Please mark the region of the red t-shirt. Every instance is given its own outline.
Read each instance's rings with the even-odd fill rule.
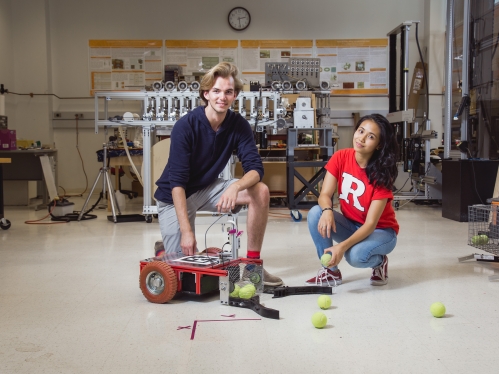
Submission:
[[[351,148],[342,150],[335,152],[324,168],[333,175],[338,181],[338,193],[340,204],[342,214],[347,218],[361,224],[365,223],[367,214],[371,203],[374,200],[388,199],[384,210],[377,224],[376,228],[391,228],[398,234],[399,230],[399,226],[396,219],[394,210],[390,202],[393,200],[393,192],[384,187],[374,187],[369,182],[366,172],[357,163],[355,157],[355,150]]]

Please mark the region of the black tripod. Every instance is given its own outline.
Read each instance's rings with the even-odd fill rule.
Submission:
[[[116,209],[118,210],[118,214],[121,215],[121,213],[118,202],[117,203],[115,192],[109,176],[107,164],[107,146],[104,142],[103,147],[103,165],[84,204],[79,215],[78,220],[79,221],[81,220],[88,203],[101,176],[103,176],[103,183],[102,196],[105,196],[106,190],[106,182],[109,197],[108,198],[110,202],[111,206],[113,219],[114,223],[117,223]]]

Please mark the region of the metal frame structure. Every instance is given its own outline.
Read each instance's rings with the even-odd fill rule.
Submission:
[[[431,192],[431,185],[441,183],[441,176],[437,169],[430,161],[430,139],[436,138],[437,134],[431,130],[431,124],[427,118],[424,122],[424,128],[419,136],[419,126],[417,122],[414,122],[415,114],[413,111],[408,109],[409,88],[409,32],[412,25],[421,21],[405,21],[387,34],[389,38],[389,114],[386,116],[391,123],[401,123],[403,142],[409,141],[412,138],[416,138],[421,139],[424,144],[425,151],[424,156],[424,175],[410,182],[415,182],[418,189],[418,193],[410,192],[400,192],[394,195],[394,206],[398,208],[400,200],[441,200],[441,190],[436,189]],[[399,76],[397,81],[397,38],[400,33],[400,47]],[[400,101],[397,107],[397,82],[399,85]],[[413,134],[410,134],[410,123],[414,123]]]
[[[301,216],[295,211],[300,208],[304,208],[308,209],[317,204],[317,201],[304,201],[305,197],[311,192],[318,198],[320,193],[317,186],[323,179],[326,172],[324,167],[333,153],[333,128],[324,128],[302,129],[288,128],[287,155],[287,192],[288,206],[291,211],[292,217],[296,220],[300,220]],[[306,131],[311,132],[318,133],[318,145],[314,147],[321,149],[319,155],[320,160],[314,161],[294,161],[294,154],[295,148],[298,147],[298,131],[302,132]],[[315,167],[320,168],[309,181],[296,170],[300,167]],[[294,177],[300,180],[304,186],[295,194],[294,191]]]
[[[157,208],[153,201],[151,193],[151,152],[154,135],[169,135],[176,121],[193,109],[198,106],[200,98],[198,88],[193,86],[189,87],[185,84],[182,89],[171,87],[155,91],[127,92],[95,92],[95,134],[102,128],[106,129],[127,126],[138,127],[142,129],[143,143],[143,175],[144,199],[143,212],[147,222],[152,222],[152,215],[157,214]],[[282,102],[282,95],[302,92],[294,90],[286,91],[280,86],[278,90],[266,91],[241,91],[232,105],[250,124],[256,132],[270,131],[274,135],[288,126],[285,120],[287,111]],[[321,149],[321,156],[331,157],[333,148],[332,142],[333,134],[330,116],[329,91],[311,91],[318,97],[319,105],[316,109],[318,117],[319,128],[308,129],[298,128],[289,129],[289,138],[292,144],[288,146],[288,202],[290,210],[304,206],[309,207],[310,204],[299,203],[310,189],[306,187],[300,194],[294,196],[294,187],[289,190],[290,180],[292,185],[296,174],[295,167],[301,167],[293,160],[294,149],[297,145],[296,136],[296,130],[323,130]],[[109,104],[112,100],[127,101],[135,101],[140,103],[140,113],[138,118],[131,113],[125,113],[121,119],[111,116]],[[313,179],[314,186],[321,181],[316,175]],[[325,161],[320,161],[318,166],[322,167]],[[309,186],[312,181],[306,181],[305,186]],[[314,166],[311,161],[306,166]]]
[[[146,217],[146,221],[150,222],[152,215],[157,214],[157,208],[153,201],[151,193],[151,158],[152,138],[156,132],[162,135],[168,135],[176,121],[198,105],[199,91],[183,90],[172,90],[170,91],[117,92],[95,92],[95,133],[99,133],[99,128],[110,128],[124,126],[138,127],[142,129],[143,143],[143,168],[144,198],[143,213]],[[243,117],[249,116],[249,122],[253,127],[257,123],[257,131],[262,131],[264,125],[270,128],[273,133],[277,133],[278,123],[286,113],[286,109],[281,106],[281,92],[271,91],[244,91],[239,93],[234,105]],[[109,102],[113,100],[128,101],[141,101],[141,114],[138,121],[132,117],[118,120],[110,117]],[[246,112],[249,105],[249,113]]]
[[[450,156],[451,144],[451,133],[452,111],[452,88],[452,78],[453,70],[452,72],[453,49],[454,30],[453,26],[454,22],[454,0],[447,0],[446,35],[445,65],[445,88],[444,99],[445,103],[444,108],[444,158],[448,158]]]

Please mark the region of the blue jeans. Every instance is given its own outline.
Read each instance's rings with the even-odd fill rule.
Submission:
[[[374,268],[380,266],[383,260],[383,256],[389,254],[395,247],[397,240],[397,235],[393,229],[388,228],[386,229],[376,229],[366,238],[353,246],[345,252],[344,257],[351,266],[361,268]],[[331,238],[323,238],[318,230],[318,225],[321,214],[321,208],[317,205],[312,208],[309,212],[307,218],[309,230],[315,245],[319,259],[324,254],[324,250],[332,246],[334,242],[339,243],[347,239],[357,230],[361,227],[361,224],[350,220],[337,211],[333,211],[336,227],[336,232],[331,231]]]

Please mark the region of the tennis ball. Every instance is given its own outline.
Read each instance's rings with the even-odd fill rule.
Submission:
[[[231,297],[239,297],[239,293],[241,288],[240,287],[240,286],[236,284],[234,287],[234,289],[230,294]]]
[[[489,241],[489,237],[487,235],[483,234],[481,235],[480,236],[480,243],[483,245],[487,244]]]
[[[315,328],[321,329],[326,326],[327,322],[327,318],[325,314],[321,312],[318,312],[314,313],[311,320]]]
[[[479,235],[476,235],[471,238],[471,241],[473,245],[483,245],[488,244],[489,239],[487,235],[483,234]]]
[[[256,284],[260,282],[261,278],[259,274],[255,272],[254,272],[250,274],[249,279],[252,283]]]
[[[332,257],[330,253],[324,253],[321,257],[321,262],[324,267],[327,267]]]
[[[317,301],[318,306],[322,309],[328,309],[331,305],[332,302],[330,297],[326,295],[320,295]]]
[[[433,316],[437,318],[443,317],[445,314],[446,313],[446,309],[443,303],[439,302],[434,302],[430,307],[430,311]]]
[[[248,284],[240,289],[239,292],[239,297],[245,299],[249,299],[255,295],[256,289],[252,284]]]
[[[255,288],[254,284],[245,284],[247,285],[243,286],[243,288],[247,288],[252,289],[253,292],[256,293],[256,286]]]

